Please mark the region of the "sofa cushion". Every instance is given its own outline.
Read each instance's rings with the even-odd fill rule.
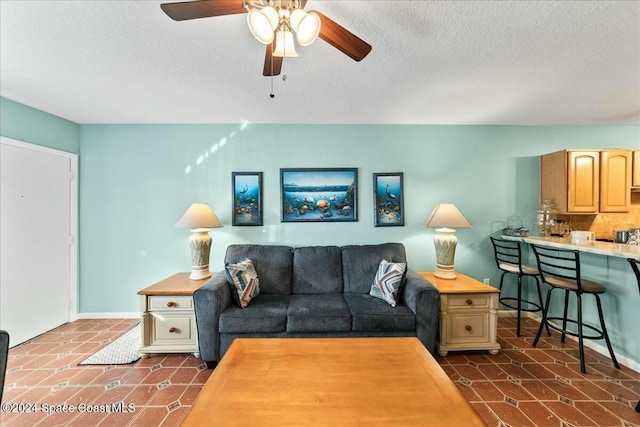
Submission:
[[[379,299],[373,297],[367,294],[351,294],[344,294],[344,296],[352,315],[352,330],[359,332],[386,332],[415,331],[415,317],[413,313],[407,306],[401,305],[394,307]]]
[[[400,243],[387,243],[378,245],[346,246],[342,247],[342,261],[345,293],[356,293],[369,294],[371,288],[371,284],[376,274],[381,260],[384,259],[395,263],[406,262],[406,255],[404,246]]]
[[[251,305],[244,309],[232,304],[220,315],[219,328],[219,333],[253,333],[284,332],[286,327],[287,313],[287,309],[290,297],[286,295],[261,294],[252,301]]]
[[[298,294],[290,296],[290,301],[287,312],[287,332],[346,332],[351,331],[351,318],[350,311],[342,294],[324,294],[318,295]]]
[[[317,294],[342,293],[343,289],[343,285],[341,251],[339,247],[335,246],[313,246],[311,247],[301,247],[293,249],[293,266],[292,293],[297,294]]]
[[[380,264],[369,293],[372,296],[383,300],[393,307],[397,305],[399,298],[401,288],[406,270],[406,263],[392,263],[385,260],[381,260]]]
[[[227,249],[225,257],[225,265],[229,263],[237,263],[245,259],[251,259],[257,274],[260,280],[260,290],[261,294],[290,294],[291,290],[292,264],[293,264],[292,248],[288,246],[268,245],[254,245],[242,244],[240,245],[230,245]]]
[[[242,308],[246,308],[252,299],[260,293],[259,280],[251,260],[247,259],[237,264],[226,264],[225,271],[231,290],[232,297],[237,304]]]

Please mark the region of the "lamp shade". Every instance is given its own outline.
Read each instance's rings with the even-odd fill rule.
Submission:
[[[308,46],[314,42],[318,36],[320,31],[321,23],[320,17],[314,12],[307,13],[297,8],[291,15],[290,19],[291,27],[296,33],[296,39],[301,46]]]
[[[176,228],[188,228],[192,229],[205,228],[218,228],[223,227],[223,225],[208,204],[200,203],[194,203],[189,207],[175,225]]]
[[[437,204],[425,223],[426,227],[439,228],[471,228],[471,225],[468,221],[453,204]]]
[[[252,9],[247,16],[247,20],[250,31],[257,40],[264,44],[268,44],[272,42],[274,37],[274,32],[278,24],[279,20],[278,12],[272,6],[266,6],[260,10],[256,9]]]
[[[273,56],[280,57],[298,57],[295,47],[294,40],[292,32],[287,29],[279,29],[276,33],[276,47],[273,52]]]

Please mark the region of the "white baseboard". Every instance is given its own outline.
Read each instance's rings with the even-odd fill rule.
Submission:
[[[123,318],[127,319],[134,318],[140,318],[140,312],[116,312],[114,313],[110,312],[105,313],[77,313],[77,319],[108,319],[119,318],[117,319]]]
[[[589,348],[604,356],[609,357],[609,352],[606,345],[602,345],[593,340],[588,340],[584,340],[584,346]],[[640,373],[640,363],[626,357],[618,355],[615,356],[620,364],[637,372]],[[517,317],[517,310],[499,310],[498,315],[500,317]],[[541,321],[541,316],[531,312],[522,312],[522,316],[525,317],[531,318],[539,322]],[[577,342],[578,341],[577,337],[567,335],[567,338],[571,339]]]

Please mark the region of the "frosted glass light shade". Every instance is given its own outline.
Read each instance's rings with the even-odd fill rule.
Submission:
[[[314,42],[318,36],[320,31],[321,26],[321,22],[319,16],[312,12],[307,14],[301,20],[299,24],[295,30],[296,32],[296,39],[301,46],[308,46]]]
[[[307,13],[300,9],[296,9],[291,13],[290,20],[291,28],[296,34],[296,39],[301,46],[307,46],[313,43],[318,36],[320,31],[321,23],[319,16],[313,12]]]
[[[290,30],[278,30],[276,33],[276,48],[273,53],[273,56],[280,57],[298,57],[295,47],[293,36]]]
[[[274,37],[274,32],[277,27],[279,20],[278,12],[272,6],[266,6],[260,10],[256,9],[252,9],[247,16],[247,20],[250,31],[257,40],[264,44],[268,44],[272,42]]]

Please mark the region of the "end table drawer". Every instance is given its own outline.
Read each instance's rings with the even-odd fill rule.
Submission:
[[[476,308],[485,308],[489,307],[491,295],[489,294],[468,294],[464,295],[448,295],[448,304],[451,309],[456,308],[458,309],[467,308],[471,309]]]
[[[188,296],[149,296],[149,311],[161,311],[184,310],[193,310],[193,301],[192,297]]]
[[[186,315],[178,316],[168,315],[158,316],[152,315],[153,324],[152,329],[153,333],[151,339],[151,345],[174,344],[196,344],[196,338],[195,320],[192,316]]]
[[[447,343],[451,344],[477,342],[488,342],[489,338],[488,323],[488,313],[476,313],[478,314],[456,315],[450,315],[447,320],[448,321],[447,330]]]

